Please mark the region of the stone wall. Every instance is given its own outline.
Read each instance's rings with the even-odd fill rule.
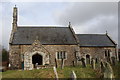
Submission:
[[[64,64],[65,66],[69,66],[73,65],[73,61],[75,61],[75,53],[77,50],[78,49],[79,49],[77,45],[44,45],[45,48],[48,49],[51,55],[50,58],[50,63],[51,65],[55,65],[56,52],[57,53],[59,51],[66,51],[67,55],[67,59],[65,61],[64,59]],[[59,67],[61,63],[61,62],[62,61],[57,59],[58,65]]]
[[[50,59],[49,62],[50,60],[49,64],[55,66],[55,62],[56,54],[57,51],[66,51],[67,55],[67,59],[65,60],[64,61],[64,65],[67,66],[73,65],[73,61],[75,61],[75,51],[80,48],[76,45],[41,45],[48,51],[49,51],[50,54],[49,59]],[[32,45],[10,45],[10,62],[13,66],[11,67],[14,67],[21,68],[21,64],[22,60],[21,55],[24,55],[26,51],[27,52],[29,50]],[[57,59],[58,66],[62,65],[61,64],[61,60],[59,60]]]
[[[76,61],[76,57],[75,59],[76,55],[75,52],[80,50],[80,54],[82,58],[84,55],[84,58],[87,54],[90,55],[90,58],[94,58],[105,59],[105,51],[106,49],[110,49],[111,51],[111,56],[115,56],[115,48],[113,47],[80,47],[80,48],[76,45],[42,45],[45,50],[40,49],[40,48],[35,46],[37,48],[30,48],[34,46],[33,45],[10,45],[10,63],[13,68],[21,68],[21,62],[23,61],[23,57],[22,59],[21,55],[25,55],[26,51],[29,56],[31,55],[29,54],[33,54],[36,51],[45,53],[46,56],[49,56],[49,62],[46,63],[49,63],[49,65],[51,65],[55,66],[55,62],[56,54],[58,51],[66,51],[67,55],[67,59],[64,60],[64,65],[67,66],[71,66],[73,65],[73,61]],[[59,59],[57,59],[58,68],[61,64],[61,60]],[[43,66],[44,64],[47,62],[45,62],[44,62]],[[48,53],[46,52],[47,50],[48,52]],[[47,60],[43,60],[45,61]],[[37,50],[34,50],[35,49]]]
[[[11,65],[12,69],[16,69],[21,68],[21,55],[20,46],[19,45],[15,45],[14,47],[14,45],[10,45],[9,58],[9,62]]]
[[[114,57],[116,56],[116,52],[114,47],[80,47],[80,51],[81,55],[85,57],[87,54],[90,55],[91,58],[97,58],[105,60],[105,50],[109,50],[107,49],[111,50],[111,54],[110,52],[111,57],[115,56]]]

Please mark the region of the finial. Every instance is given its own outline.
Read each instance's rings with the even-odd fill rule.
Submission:
[[[15,6],[16,8],[16,5]]]
[[[68,26],[71,27],[71,23],[70,21]]]
[[[107,30],[106,29],[106,34],[108,34]]]

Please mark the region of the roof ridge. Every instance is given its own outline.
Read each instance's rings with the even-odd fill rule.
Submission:
[[[18,28],[70,28],[68,27],[56,26],[18,26]]]
[[[107,35],[105,34],[75,34],[78,35]]]

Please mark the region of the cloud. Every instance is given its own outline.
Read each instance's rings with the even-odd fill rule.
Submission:
[[[2,27],[0,27],[0,45],[2,45]],[[2,26],[2,14],[0,14],[0,22],[1,22],[0,26]],[[0,5],[0,12],[2,12],[2,3],[0,3],[1,7]]]
[[[74,28],[76,33],[82,33],[86,34],[87,33],[91,33],[92,35],[92,33],[96,34],[101,33],[105,33],[106,29],[107,30],[109,34],[114,39],[112,40],[118,41],[118,30],[117,32],[118,28],[118,6],[117,4],[119,3],[111,2],[85,2],[81,3],[71,3],[71,5],[70,5],[62,11],[58,11],[57,13],[59,14],[56,16],[56,21],[58,24],[62,24],[66,25],[69,21],[72,23],[73,28]]]
[[[46,3],[28,2],[7,2],[2,4],[2,16],[3,14],[2,21],[3,23],[2,28],[3,26],[2,42],[5,47],[8,47],[9,40],[10,34],[12,27],[12,10],[14,5],[16,4],[18,8],[18,16],[19,14],[18,20],[18,24],[21,25],[68,25],[68,22],[71,21],[72,25],[75,30],[76,33],[105,33],[106,30],[108,30],[108,32],[116,41],[117,36],[116,29],[118,28],[117,25],[117,3],[109,2],[103,2],[99,3],[95,2],[88,2],[82,3],[84,2],[77,3],[73,2],[67,3],[61,2],[63,3]]]
[[[65,24],[66,20],[69,21],[70,21],[74,24],[82,23],[82,24],[87,21],[89,21],[89,20],[94,18],[98,16],[104,15],[108,16],[106,15],[113,15],[117,13],[117,3],[107,2],[84,2],[80,3],[71,3],[71,5],[66,8],[56,17],[58,22],[64,24]]]
[[[2,37],[2,45],[6,48],[8,48],[10,36],[12,28],[12,18],[13,8],[15,4],[17,5],[18,9],[18,26],[25,25],[31,25],[29,26],[36,25],[53,25],[55,24],[56,26],[54,19],[53,21],[54,17],[54,14],[53,14],[56,9],[60,9],[62,5],[63,8],[65,5],[64,3],[64,5],[61,3],[48,3],[40,2],[42,3],[34,2],[5,2],[3,3],[2,4],[2,9],[0,9],[2,13],[2,17],[0,22],[2,23],[2,26],[0,26],[1,31],[2,29],[2,34],[0,34],[0,37]]]

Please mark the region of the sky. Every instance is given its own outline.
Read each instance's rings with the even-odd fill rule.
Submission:
[[[31,2],[21,2],[7,1],[7,0],[0,3],[0,12],[2,12],[2,16],[0,16],[0,21],[2,24],[0,28],[0,30],[2,30],[0,34],[0,38],[2,38],[2,41],[0,41],[0,45],[2,45],[6,48],[9,49],[9,41],[10,35],[12,28],[12,21],[13,7],[16,5],[18,9],[18,26],[28,25],[30,26],[35,25],[33,26],[38,26],[45,25],[50,26],[54,25],[55,26],[59,26],[68,27],[68,23],[71,22],[71,24],[76,34],[105,34],[107,30],[108,34],[109,35],[110,35],[112,39],[118,43],[118,2],[108,2],[110,1],[104,2],[65,2],[36,2],[31,0]]]

